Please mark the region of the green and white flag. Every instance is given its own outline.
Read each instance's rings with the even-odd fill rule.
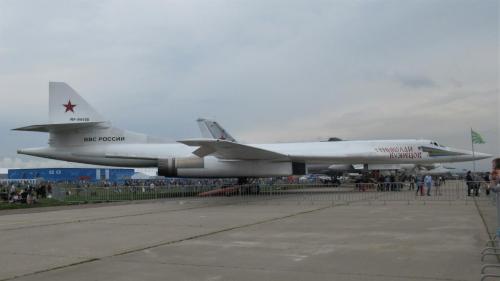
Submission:
[[[481,135],[480,134],[476,132],[471,129],[471,135],[472,143],[475,144],[484,144],[485,142]]]

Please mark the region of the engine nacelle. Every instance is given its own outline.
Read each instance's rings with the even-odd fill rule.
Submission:
[[[298,175],[304,174],[306,170],[305,163],[279,162],[268,161],[220,160],[215,157],[209,156],[202,158],[197,157],[177,158],[167,158],[158,160],[158,175],[168,177],[204,178],[205,177],[209,178],[246,177],[264,177]]]
[[[158,159],[158,175],[168,177],[176,177],[178,174],[178,169],[204,168],[204,158],[194,157],[187,158],[178,158]]]

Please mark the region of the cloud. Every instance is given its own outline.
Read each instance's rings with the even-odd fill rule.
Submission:
[[[248,141],[288,141],[326,139],[333,136],[348,139],[415,138],[419,137],[445,139],[451,133],[459,131],[467,131],[471,126],[487,130],[491,129],[496,130],[498,123],[495,116],[498,109],[496,103],[492,103],[500,93],[497,89],[486,91],[465,90],[466,94],[454,91],[439,95],[433,94],[434,99],[431,103],[425,95],[400,96],[391,99],[389,104],[378,104],[370,102],[350,105],[339,111],[321,111],[317,114],[299,118],[294,118],[285,126],[278,127],[272,126],[264,126],[251,131],[247,131],[242,137]],[[457,143],[457,141],[448,139],[449,143]],[[466,120],[457,116],[467,116]],[[493,143],[497,142],[495,137]]]
[[[411,76],[412,75],[401,75],[397,74],[394,79],[398,82],[403,86],[410,88],[418,89],[427,88],[433,88],[438,86],[435,81],[427,77],[415,75]]]
[[[123,0],[85,1],[59,1],[41,2],[35,1],[0,1],[0,94],[2,98],[0,105],[0,157],[16,157],[16,148],[45,145],[45,136],[7,131],[13,127],[47,121],[47,81],[65,81],[78,91],[106,117],[119,127],[174,139],[199,136],[195,120],[199,117],[216,118],[236,135],[248,141],[279,141],[314,139],[336,136],[347,138],[404,137],[426,136],[454,145],[462,145],[456,134],[471,126],[480,131],[497,131],[492,136],[498,147],[484,152],[499,153],[498,112],[498,1],[435,1],[289,1],[285,4],[281,1],[154,1],[140,2]]]

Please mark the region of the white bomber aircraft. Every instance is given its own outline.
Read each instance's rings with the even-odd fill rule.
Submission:
[[[386,140],[258,144],[242,144],[220,139],[193,139],[181,140],[176,143],[167,143],[157,138],[116,128],[96,111],[66,83],[58,82],[49,82],[49,123],[18,128],[13,130],[44,132],[49,133],[49,147],[21,149],[17,153],[46,158],[91,164],[128,167],[158,167],[158,175],[170,177],[236,177],[241,178],[297,175],[306,174],[306,164],[323,163],[349,163],[381,164],[456,162],[476,160],[492,156],[476,152],[473,157],[472,152],[443,146],[429,140]]]

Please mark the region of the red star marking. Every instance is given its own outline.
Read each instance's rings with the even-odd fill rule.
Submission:
[[[63,104],[63,105],[65,108],[65,113],[69,111],[73,112],[74,114],[74,107],[76,107],[76,104],[72,104],[70,100],[69,99],[67,104]]]

